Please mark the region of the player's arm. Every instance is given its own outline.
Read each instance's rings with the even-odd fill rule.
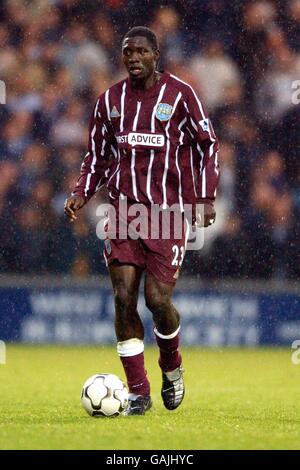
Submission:
[[[196,212],[196,224],[201,225],[206,227],[214,223],[216,217],[216,213],[214,208],[214,204],[219,177],[218,150],[218,141],[211,123],[196,93],[190,88],[187,100],[187,108],[192,129],[194,134],[195,154],[197,157],[198,174],[199,176],[197,184],[197,204],[204,204],[203,211]],[[204,215],[204,220],[200,220],[202,212]]]
[[[105,121],[105,114],[101,108],[101,97],[97,102],[94,108],[93,113],[90,119],[89,130],[89,136],[88,151],[82,163],[81,170],[76,186],[71,195],[65,200],[64,210],[65,214],[71,222],[76,221],[76,212],[84,206],[100,187],[104,185],[107,179],[106,174],[109,168],[110,148],[110,138]]]

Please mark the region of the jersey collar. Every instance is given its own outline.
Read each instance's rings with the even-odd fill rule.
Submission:
[[[159,81],[155,83],[152,87],[147,90],[137,90],[133,88],[132,87],[129,78],[126,79],[128,92],[133,95],[139,100],[141,100],[152,97],[157,96],[157,94],[163,84],[166,83],[170,76],[170,74],[166,72],[163,72]]]

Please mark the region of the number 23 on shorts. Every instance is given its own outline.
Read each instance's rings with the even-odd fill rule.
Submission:
[[[185,247],[183,246],[178,247],[177,245],[173,245],[172,248],[174,255],[171,265],[174,266],[181,266],[184,258],[185,252]]]

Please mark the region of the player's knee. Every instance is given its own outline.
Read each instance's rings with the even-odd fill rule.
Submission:
[[[137,295],[124,286],[121,286],[116,288],[114,293],[115,299],[116,310],[121,311],[136,310],[137,306]]]
[[[158,315],[162,314],[170,309],[171,305],[171,300],[169,296],[162,295],[160,294],[155,294],[150,296],[146,296],[146,300],[145,298],[147,308],[153,313],[153,314]]]

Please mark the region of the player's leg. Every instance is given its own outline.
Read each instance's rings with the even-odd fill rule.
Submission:
[[[132,265],[124,265],[115,262],[108,266],[114,292],[115,304],[115,328],[117,339],[117,350],[123,365],[126,376],[130,394],[130,405],[128,409],[128,414],[144,414],[146,410],[151,407],[150,390],[150,386],[144,365],[144,330],[143,325],[137,310],[138,295],[139,287],[143,269]]]
[[[117,339],[120,343],[126,341],[132,338],[136,338],[142,341],[144,337],[144,328],[137,310],[138,294],[140,282],[143,270],[137,266],[122,264],[115,262],[109,266],[109,271],[113,287],[115,304],[115,328]]]
[[[161,393],[164,404],[166,408],[172,410],[178,407],[184,398],[184,388],[182,363],[182,359],[179,350],[180,315],[172,303],[172,295],[175,284],[168,284],[161,281],[147,271],[145,282],[145,297],[146,305],[152,313],[155,327],[154,330],[160,353],[159,360],[159,364],[162,371],[162,375],[163,381]]]

